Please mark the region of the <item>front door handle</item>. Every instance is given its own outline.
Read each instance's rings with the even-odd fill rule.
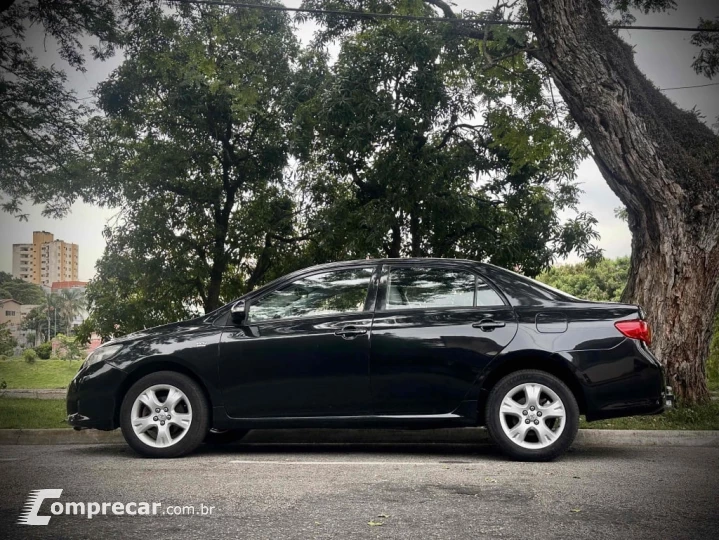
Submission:
[[[484,331],[491,331],[497,328],[501,328],[506,326],[506,323],[501,321],[495,321],[491,319],[484,319],[478,322],[477,322],[472,325],[474,328],[478,328]]]
[[[344,339],[352,339],[360,335],[367,334],[368,330],[366,327],[355,326],[353,325],[348,325],[339,330],[335,331],[335,335],[340,336]]]

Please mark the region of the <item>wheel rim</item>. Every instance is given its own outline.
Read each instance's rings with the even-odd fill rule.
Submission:
[[[562,435],[566,422],[566,410],[561,398],[550,388],[540,383],[527,383],[516,386],[506,394],[501,403],[499,414],[500,422],[505,435],[515,444],[523,448],[532,449],[540,449],[551,445]]]
[[[190,402],[185,393],[175,386],[164,384],[152,386],[143,391],[135,400],[131,412],[131,424],[134,432],[141,441],[149,446],[157,448],[166,448],[178,443],[187,433],[192,423],[192,408]]]

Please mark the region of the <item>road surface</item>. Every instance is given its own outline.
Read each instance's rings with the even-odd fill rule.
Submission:
[[[0,446],[0,538],[216,538],[271,539],[438,538],[596,539],[719,538],[719,448],[586,448],[574,450],[558,462],[541,464],[507,462],[492,446],[457,444],[357,444],[283,445],[236,445],[220,449],[204,448],[187,458],[172,460],[148,460],[139,458],[125,445],[51,446]],[[64,511],[67,503],[121,503],[122,511],[138,508],[127,503],[156,503],[156,515],[114,515],[110,504],[105,515],[53,515],[52,504]],[[39,489],[62,489],[61,497],[42,501],[37,515],[51,516],[47,527],[15,524],[31,491]]]

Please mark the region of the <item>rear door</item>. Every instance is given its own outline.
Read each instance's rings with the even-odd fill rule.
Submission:
[[[378,414],[431,415],[450,413],[458,408],[479,374],[493,357],[508,345],[516,333],[517,327],[514,311],[493,288],[467,265],[456,263],[407,262],[383,265],[372,332],[370,370],[374,412]]]
[[[374,281],[376,265],[368,265],[333,269],[304,275],[250,302],[245,325],[227,328],[223,333],[220,348],[220,377],[228,415],[235,418],[333,416],[356,415],[369,412],[371,402],[369,382],[369,340],[376,287]]]

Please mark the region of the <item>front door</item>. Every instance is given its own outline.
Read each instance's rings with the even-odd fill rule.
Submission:
[[[220,377],[228,415],[235,418],[333,416],[364,414],[370,410],[369,365],[369,343],[374,299],[368,294],[377,290],[373,283],[374,265],[358,266],[305,275],[249,302],[245,325],[228,328],[223,332],[220,347]]]
[[[515,314],[498,293],[470,268],[448,262],[444,263],[393,263],[383,269],[372,330],[371,377],[374,409],[377,414],[422,415],[450,414],[457,409],[488,362],[511,342],[518,329]]]

